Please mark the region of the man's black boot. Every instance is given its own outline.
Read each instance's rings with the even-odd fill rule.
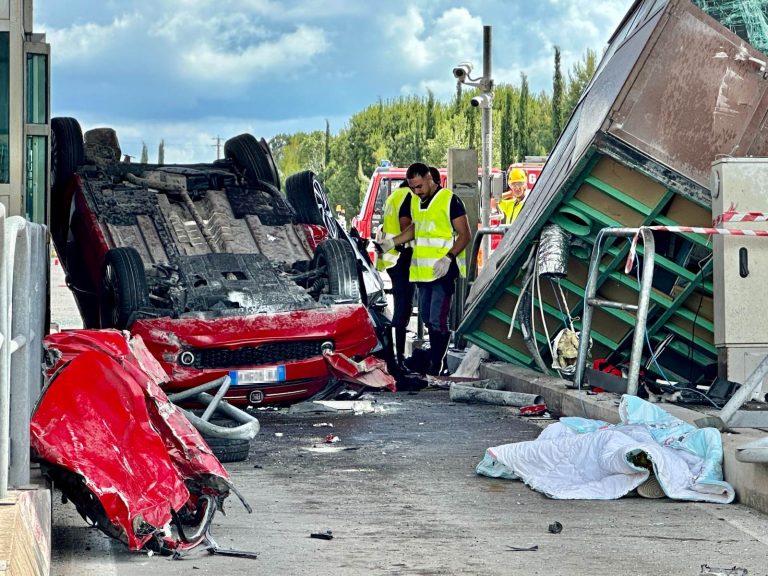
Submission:
[[[450,332],[442,333],[434,331],[430,331],[429,340],[430,338],[430,365],[428,374],[438,376],[442,374],[446,370],[447,364],[445,358],[451,335]]]

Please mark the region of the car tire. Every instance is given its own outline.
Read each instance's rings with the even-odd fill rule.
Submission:
[[[243,171],[246,181],[254,187],[259,181],[267,182],[279,190],[280,184],[274,163],[271,159],[271,153],[268,155],[255,137],[250,134],[245,133],[232,138],[226,141],[224,148],[225,157],[232,160],[239,169]]]
[[[279,191],[280,185],[279,171],[273,157],[271,149],[266,139],[262,138],[259,140],[259,144],[263,151],[267,159],[272,177],[273,184]]]
[[[51,188],[65,186],[70,177],[75,173],[78,167],[84,163],[84,145],[82,129],[76,119],[69,117],[53,117],[51,121],[51,157],[50,176]]]
[[[349,243],[341,239],[329,238],[318,244],[313,257],[312,268],[326,267],[326,274],[328,281],[328,293],[332,296],[359,303],[362,301],[361,296],[357,263],[353,248]]]
[[[50,193],[51,235],[57,249],[61,250],[66,240],[69,229],[69,218],[72,199],[70,190],[67,186],[68,182],[79,166],[84,163],[84,147],[82,130],[76,119],[67,117],[56,117],[51,119],[50,144],[51,150],[49,180],[50,184]]]
[[[225,439],[202,434],[202,436],[210,448],[213,453],[221,463],[231,463],[244,461],[248,459],[250,448],[250,440],[234,439]],[[232,428],[240,425],[233,420],[226,418],[211,418],[210,423],[220,426]]]
[[[102,328],[108,328],[127,329],[133,321],[135,315],[138,310],[149,305],[149,292],[143,263],[139,254],[133,247],[121,247],[110,250],[106,255],[104,268],[100,301],[100,324]]]
[[[326,193],[316,174],[311,171],[304,171],[292,175],[285,181],[285,189],[288,200],[296,212],[298,223],[324,226],[330,238],[338,238],[340,234],[338,224],[329,204]]]

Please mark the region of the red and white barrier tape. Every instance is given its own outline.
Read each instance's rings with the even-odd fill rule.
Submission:
[[[768,221],[768,214],[759,212],[752,212],[740,213],[733,210],[729,210],[716,218],[713,222],[713,226],[716,226],[721,223],[728,222],[764,222]]]
[[[648,226],[643,228],[654,231],[658,231],[682,233],[690,233],[710,235],[730,235],[739,236],[768,237],[768,230],[728,229],[701,227],[677,226],[667,226],[658,225],[654,226]],[[627,258],[624,270],[628,275],[631,271],[635,257],[637,243],[639,235],[639,231],[633,238]],[[757,213],[747,213],[750,214],[759,214]]]

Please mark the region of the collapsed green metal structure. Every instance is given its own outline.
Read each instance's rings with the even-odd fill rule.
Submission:
[[[551,361],[548,338],[567,325],[566,303],[577,329],[591,253],[597,232],[604,227],[635,227],[647,225],[711,226],[710,164],[720,156],[768,156],[768,83],[756,62],[768,59],[746,41],[687,0],[639,0],[633,5],[614,34],[595,75],[556,144],[522,212],[470,288],[458,334],[501,359],[536,369],[535,355],[521,335],[518,319],[512,337],[508,336],[514,310],[521,293],[525,263],[545,224],[556,223],[572,235],[566,279],[544,281],[534,299],[535,315],[542,309],[547,328],[546,334],[539,317],[535,348],[548,365]],[[717,373],[718,351],[714,344],[711,242],[706,235],[657,233],[655,270],[643,363],[652,348],[666,376],[679,381],[707,383]],[[593,358],[606,358],[613,364],[628,362],[635,319],[634,313],[616,309],[596,309],[592,324]],[[597,296],[608,300],[637,302],[639,286],[635,272],[623,273],[629,243],[613,243],[601,262]],[[757,21],[767,22],[764,1],[717,3],[700,0],[696,3],[745,36],[768,48],[768,35]],[[737,8],[752,9],[758,5],[761,11],[750,28],[742,25],[748,17]]]

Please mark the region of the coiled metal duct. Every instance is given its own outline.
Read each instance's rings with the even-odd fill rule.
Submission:
[[[554,278],[563,278],[567,276],[567,263],[569,255],[570,234],[554,223],[544,227],[541,233],[537,258],[538,272],[539,276]]]

